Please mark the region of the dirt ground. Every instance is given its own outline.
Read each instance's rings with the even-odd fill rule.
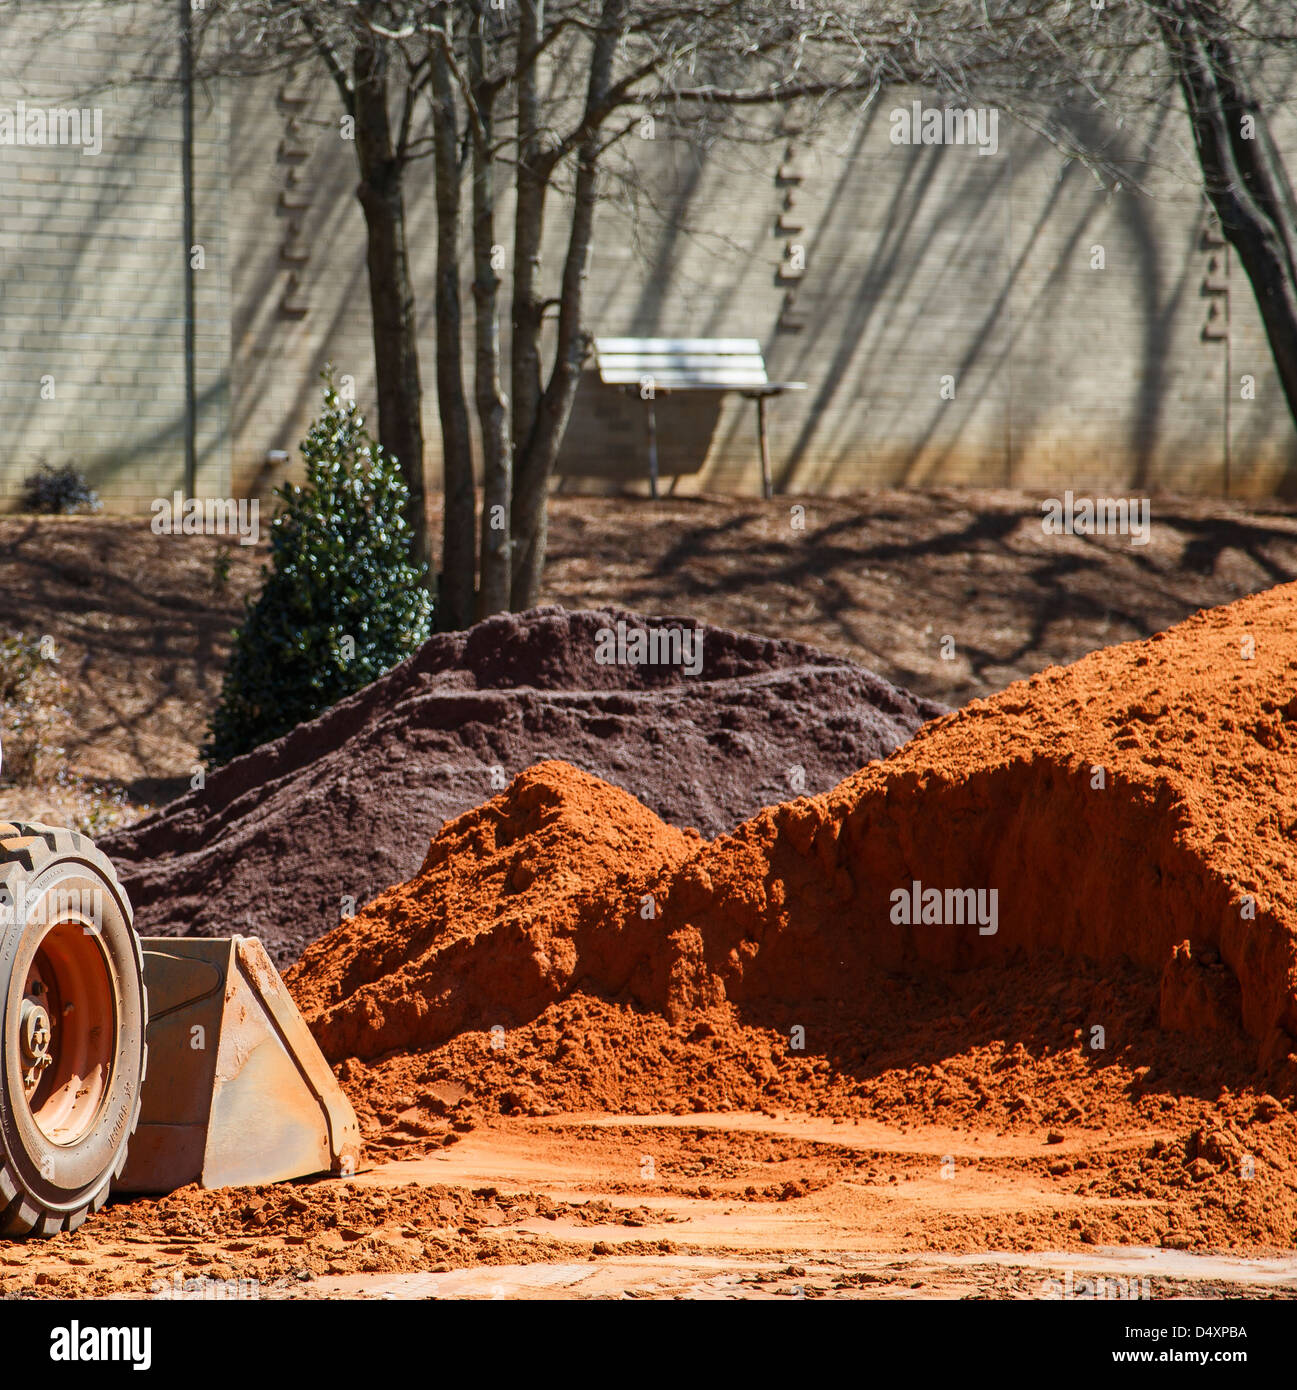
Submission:
[[[152,535],[146,519],[0,517],[0,589],[6,600],[0,639],[18,632],[30,638],[52,638],[59,692],[42,711],[41,740],[50,746],[37,780],[0,787],[7,818],[47,820],[71,815],[97,818],[82,828],[97,832],[174,797],[188,786],[208,719],[218,697],[230,633],[238,621],[244,597],[255,589],[264,547],[244,547],[213,537]],[[6,738],[6,779],[15,741]],[[229,576],[221,578],[220,556],[229,557]]]
[[[372,1145],[371,1167],[348,1179],[114,1202],[75,1234],[0,1248],[0,1295],[7,1297],[356,1298],[786,1298],[1297,1297],[1297,1240],[1278,1240],[1260,1218],[1235,1250],[1171,1228],[1185,1182],[1246,1214],[1247,1190],[1233,1173],[1182,1174],[1183,1125],[1151,1102],[1137,1124],[1072,1124],[1043,1115],[1004,1124],[906,1123],[891,1116],[702,1110],[686,1114],[448,1114],[434,1144]],[[937,491],[778,501],[556,499],[546,600],[577,607],[613,603],[807,641],[850,657],[917,692],[955,705],[1093,649],[1163,629],[1194,611],[1297,577],[1297,509],[1154,498],[1151,544],[1043,536],[1037,499],[1010,492]],[[82,777],[0,789],[9,817],[108,802],[107,817],[130,818],[187,786],[243,597],[253,591],[263,551],[205,538],[153,537],[142,521],[0,519],[0,584],[10,603],[3,628],[54,637],[64,689],[59,764]],[[1284,1114],[1282,1136],[1262,1168],[1266,1180],[1289,1185],[1297,1121]],[[1243,1099],[1194,1100],[1230,1120]]]
[[[687,612],[719,625],[805,641],[860,662],[893,682],[954,706],[1091,650],[1159,630],[1194,612],[1297,577],[1297,507],[1154,497],[1150,544],[1139,546],[1122,537],[1045,537],[1037,496],[1007,490],[880,491],[847,499],[624,499],[560,497],[553,500],[545,600],[579,608],[613,603],[647,612]],[[266,546],[244,547],[221,538],[154,536],[145,519],[0,517],[0,586],[8,605],[0,630],[55,638],[67,714],[59,729],[60,767],[124,799],[118,822],[187,788],[244,598],[255,591]],[[73,794],[49,777],[36,786],[5,788],[7,816],[69,810]]]
[[[805,641],[850,658],[914,692],[956,707],[1053,664],[1069,663],[1090,650],[1158,632],[1194,612],[1288,580],[1297,575],[1297,507],[1276,503],[1257,506],[1168,497],[1151,499],[1151,541],[1142,547],[1123,537],[1046,536],[1041,528],[1040,494],[995,490],[877,491],[851,499],[679,500],[557,499],[551,531],[546,599],[576,607],[615,601],[643,612],[682,611],[721,625]],[[954,653],[943,657],[942,637],[954,637]]]
[[[1164,1248],[1088,1244],[1088,1217],[1123,1205],[1140,1225],[1147,1199],[1080,1194],[1050,1175],[1038,1135],[985,1136],[937,1126],[910,1129],[793,1115],[701,1114],[640,1116],[567,1115],[509,1120],[478,1128],[435,1156],[388,1163],[343,1180],[115,1203],[76,1233],[0,1252],[2,1296],[224,1299],[377,1298],[983,1298],[1297,1298],[1297,1259],[1291,1253],[1202,1255]],[[1098,1168],[1159,1137],[1077,1135],[1049,1148],[1049,1162],[1084,1159]]]

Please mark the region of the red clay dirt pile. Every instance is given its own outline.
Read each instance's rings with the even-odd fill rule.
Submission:
[[[628,641],[623,662],[598,659],[619,653],[600,633],[695,626],[693,620],[546,608],[486,620],[464,633],[438,635],[385,677],[306,725],[211,774],[205,784],[147,820],[103,840],[131,896],[139,929],[150,934],[257,934],[282,966],[354,907],[416,872],[432,828],[482,802],[528,765],[557,755],[633,792],[665,821],[715,835],[791,792],[826,790],[858,766],[887,754],[944,708],[898,690],[859,666],[805,646],[700,625],[701,664],[636,664]]]
[[[1150,1025],[1195,1031],[1184,1047],[1219,1045],[1221,1064],[1258,1065],[1291,1093],[1297,1065],[1297,586],[1288,585],[1197,616],[1149,640],[1110,648],[1041,674],[930,725],[884,762],[869,764],[828,793],[773,806],[708,844],[667,827],[626,793],[561,763],[532,767],[489,804],[463,815],[434,838],[420,872],[308,949],[289,981],[328,1057],[369,1059],[442,1047],[466,1029],[521,1028],[578,994],[660,1016],[672,1028],[805,1027],[809,1051],[866,1069],[881,1028],[905,1028],[905,991],[946,1042],[916,1032],[904,1040],[912,1057],[944,1055],[987,1024],[985,1004],[1009,978],[1062,961],[1056,989],[1067,993],[1068,966],[1098,989],[1105,977],[1127,981],[1125,993],[1098,1000],[1114,1049]],[[984,999],[962,998],[941,1017],[922,1000],[955,976],[982,981]],[[596,1063],[582,1064],[597,1090]]]

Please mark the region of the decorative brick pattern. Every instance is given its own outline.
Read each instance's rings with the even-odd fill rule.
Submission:
[[[1232,493],[1266,495],[1289,487],[1297,450],[1248,281],[1223,247],[1203,244],[1203,204],[1193,169],[1178,165],[1188,135],[1169,128],[1149,168],[1156,197],[1106,193],[1037,138],[1001,120],[998,153],[982,158],[975,148],[892,146],[885,104],[814,138],[773,130],[771,145],[710,158],[666,131],[632,149],[651,194],[637,212],[614,202],[603,208],[588,292],[588,327],[600,334],[760,338],[772,378],[809,383],[770,408],[776,487],[789,492],[848,492],[871,485],[958,483],[1221,492],[1228,453]],[[153,93],[111,88],[101,94],[104,152],[0,147],[0,431],[0,507],[39,459],[81,465],[113,508],[140,511],[183,481],[183,268],[179,110]],[[375,400],[364,240],[354,156],[327,76],[307,73],[199,93],[196,125],[198,360],[200,491],[265,495],[281,476],[274,452],[293,452],[320,400],[318,373],[327,360],[353,379],[362,405]],[[720,397],[666,399],[657,415],[663,477],[679,491],[760,492],[751,403]],[[643,487],[642,422],[630,403],[590,375],[579,398],[561,468],[571,487]],[[11,19],[10,49],[31,49],[22,98],[64,103],[121,67],[124,38],[101,32],[39,43]],[[416,165],[408,186],[409,241],[418,296],[429,461],[439,462],[433,328],[434,209],[427,166]],[[549,219],[545,270],[556,283],[564,249],[561,207]],[[1297,122],[1275,132],[1297,169]],[[512,206],[505,195],[499,213],[504,244]],[[1240,397],[1242,376],[1255,378],[1255,400]]]

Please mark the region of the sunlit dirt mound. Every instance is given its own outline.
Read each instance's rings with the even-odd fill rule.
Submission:
[[[434,841],[421,875],[309,949],[291,983],[328,1055],[335,1059],[433,1047],[466,1028],[516,1027],[575,990],[657,1012],[673,1024],[697,1015],[808,1031],[807,1047],[821,1053],[831,1032],[869,1034],[887,981],[990,968],[1042,952],[1131,965],[1148,984],[1163,1029],[1247,1034],[1263,1068],[1294,1066],[1294,842],[1297,814],[1297,587],[1287,586],[1196,617],[1153,639],[1100,651],[1065,669],[1053,669],[929,726],[906,747],[821,796],[775,806],[707,845],[670,830],[627,795],[557,763],[534,767],[493,802],[450,826]]]
[[[716,1112],[761,1112],[791,1136],[804,1124],[831,1120],[830,1135],[877,1134],[851,1183],[875,1219],[893,1195],[902,1243],[948,1250],[1057,1249],[1133,1243],[1187,1249],[1290,1249],[1297,1240],[1297,1114],[1257,1085],[1253,1059],[1239,1033],[1172,1034],[1158,1028],[1156,978],[1130,963],[1104,965],[1051,952],[1011,964],[921,977],[887,977],[869,992],[875,1010],[868,1022],[807,1027],[806,1036],[707,1014],[673,1024],[660,1014],[574,992],[503,1036],[485,1029],[462,1032],[438,1048],[339,1066],[375,1159],[442,1153],[475,1128],[517,1124],[528,1134],[548,1116],[591,1111],[601,1157],[613,1140],[606,1116],[699,1115],[700,1128],[680,1128],[695,1197],[720,1196],[729,1161],[742,1149],[743,1115],[730,1130]],[[938,1178],[938,1165],[951,1150],[986,1174],[996,1196],[976,1212]],[[822,1166],[804,1160],[790,1188],[747,1187],[748,1201],[797,1198],[827,1179]],[[632,1128],[626,1192],[646,1191],[632,1158],[647,1152],[663,1157],[663,1130]],[[1107,1035],[1097,1047],[1094,1027],[1102,1018]],[[898,1171],[897,1149],[913,1154]]]
[[[631,895],[685,860],[702,843],[698,834],[668,827],[630,795],[562,763],[543,763],[520,775],[504,794],[448,824],[432,843],[418,877],[383,894],[365,910],[312,946],[288,976],[298,1004],[311,1016],[328,1055],[338,1057],[433,1045],[488,1017],[486,1026],[507,1026],[531,1017],[571,988],[575,971],[599,985],[617,974],[617,965],[592,953],[593,938],[620,935],[599,931],[607,910],[605,891]]]
[[[965,969],[1052,947],[1100,961],[1126,959],[1160,975],[1162,1026],[1191,1031],[1242,1026],[1257,1045],[1263,1067],[1287,1058],[1297,1029],[1297,851],[1297,586],[1287,586],[1193,618],[1154,638],[1096,652],[1067,668],[1053,669],[933,724],[885,763],[869,766],[828,794],[772,807],[713,843],[659,885],[662,928],[675,945],[660,1006],[669,1010],[720,999],[763,1014],[822,1002],[859,1016],[858,983],[879,972]]]

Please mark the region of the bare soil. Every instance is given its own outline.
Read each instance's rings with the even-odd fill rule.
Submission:
[[[0,517],[0,591],[6,596],[0,636],[51,637],[62,692],[43,713],[42,737],[52,748],[41,760],[44,775],[23,785],[0,784],[7,818],[56,820],[87,811],[87,800],[111,803],[102,818],[108,824],[128,821],[186,790],[218,695],[231,632],[239,620],[244,597],[254,591],[263,547],[244,547],[221,538],[154,536],[145,519]],[[7,764],[13,739],[11,718],[5,724]],[[228,555],[229,576],[221,580],[217,561]]]
[[[598,663],[599,633],[615,621],[636,631],[660,621],[624,612],[569,610],[552,605],[489,619],[463,633],[435,634],[408,661],[305,725],[211,773],[204,784],[143,823],[100,838],[132,900],[137,928],[147,935],[208,935],[236,930],[259,937],[281,967],[339,921],[344,904],[362,905],[418,872],[436,828],[472,810],[515,775],[548,758],[560,758],[632,791],[668,823],[716,835],[792,791],[823,792],[900,745],[946,706],[898,691],[863,668],[805,646],[679,621],[692,631],[699,662],[640,666]]]
[[[1039,496],[1006,490],[879,490],[847,499],[619,499],[561,496],[552,501],[549,568],[542,600],[576,608],[615,605],[647,612],[687,612],[713,624],[804,642],[846,656],[915,693],[955,706],[1094,649],[1161,630],[1194,612],[1297,577],[1297,506],[1161,497],[1152,499],[1152,540],[1142,547],[1123,537],[1047,537],[1042,533]],[[7,604],[0,630],[54,636],[67,689],[66,768],[126,794],[133,807],[155,806],[187,789],[245,596],[255,592],[266,549],[203,536],[154,536],[142,519],[0,517],[0,587]],[[28,815],[60,790],[50,780],[41,786],[5,788],[6,814]],[[216,579],[219,555],[229,556],[228,579]],[[955,639],[951,658],[942,657],[944,636]]]
[[[816,1298],[885,1299],[1086,1297],[1297,1298],[1297,1260],[1287,1254],[1193,1256],[1171,1248],[1095,1243],[1090,1228],[1117,1219],[1145,1231],[1168,1205],[1145,1197],[1090,1193],[1049,1173],[1062,1162],[1104,1172],[1158,1136],[1079,1134],[1048,1150],[1039,1135],[970,1134],[957,1126],[914,1128],[795,1115],[724,1114],[625,1116],[567,1114],[535,1119],[500,1119],[429,1158],[384,1164],[348,1180],[202,1193],[186,1191],[160,1201],[116,1202],[77,1233],[0,1250],[0,1291],[5,1297],[239,1298]]]
[[[959,1045],[923,1058],[922,1068],[871,1068],[874,1100],[896,1091],[898,1106],[702,1108],[682,1094],[679,1114],[552,1110],[542,1084],[555,1073],[538,1049],[533,1072],[481,1097],[437,1095],[443,1113],[429,1122],[429,1068],[483,1039],[469,1034],[392,1076],[381,1107],[363,1116],[376,1168],[345,1180],[116,1202],[75,1234],[0,1250],[0,1292],[6,1296],[211,1297],[1044,1297],[1055,1279],[1148,1278],[1150,1297],[1297,1296],[1293,1203],[1297,1114],[1247,1085],[1245,1051],[1228,1083],[1174,1101],[1168,1081],[1132,1053],[1085,1090],[1076,1048],[1024,1045],[990,1019],[986,1065],[1020,1068],[1026,1107],[972,1122],[964,1114]],[[1160,631],[1194,612],[1297,577],[1297,509],[1154,498],[1152,543],[1043,536],[1037,499],[1014,492],[945,491],[777,501],[557,499],[546,601],[694,614],[707,622],[800,640],[846,656],[923,695],[957,705],[1100,647]],[[0,570],[11,628],[55,636],[67,690],[66,764],[127,798],[126,818],[187,788],[242,597],[254,589],[259,551],[231,546],[229,579],[215,580],[221,540],[153,537],[144,522],[0,520]],[[3,790],[8,815],[32,814],[65,790],[52,782]],[[717,1090],[705,1072],[694,1089]]]
[[[1089,651],[1163,630],[1194,612],[1297,577],[1297,507],[1283,503],[1245,504],[1164,496],[1151,498],[1151,540],[1141,547],[1126,537],[1046,536],[1042,529],[1041,494],[989,489],[881,490],[850,498],[643,500],[559,498],[554,505],[545,599],[574,607],[614,602],[643,611],[689,611],[707,622],[806,642],[846,656],[916,694],[957,706],[1053,665],[1070,663]],[[944,636],[954,637],[953,656],[943,656]]]

